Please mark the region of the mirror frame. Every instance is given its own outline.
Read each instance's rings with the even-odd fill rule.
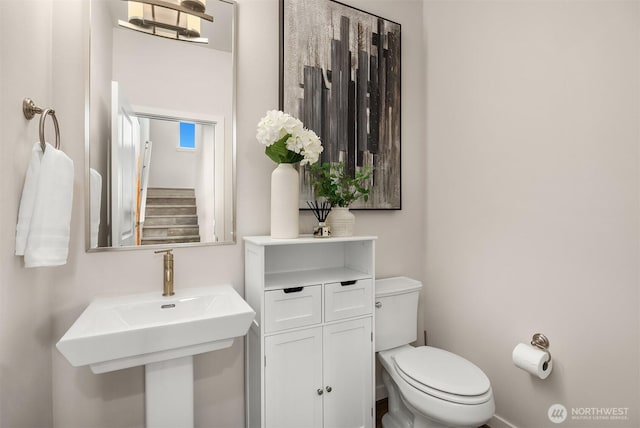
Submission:
[[[231,128],[231,201],[232,207],[231,224],[231,240],[219,242],[203,242],[140,245],[119,247],[91,247],[90,176],[91,159],[90,154],[91,132],[91,85],[91,22],[92,12],[91,1],[86,2],[86,11],[85,21],[86,29],[84,37],[85,43],[85,80],[84,84],[85,102],[84,135],[85,142],[84,183],[84,228],[85,252],[146,250],[156,250],[160,248],[172,248],[232,245],[237,244],[237,164],[236,160],[237,146],[236,130],[237,118],[237,48],[238,6],[236,0],[215,0],[232,5],[231,45],[232,49],[231,56],[232,76],[233,80],[231,89],[232,99],[230,124]]]

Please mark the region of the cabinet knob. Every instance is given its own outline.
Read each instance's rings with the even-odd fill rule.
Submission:
[[[382,303],[380,301],[376,301],[375,303],[375,307],[377,308],[381,308],[382,307]]]
[[[328,393],[332,392],[332,388],[331,386],[327,386],[326,389],[326,390]]]
[[[317,394],[319,395],[323,395],[323,391],[324,393],[323,389],[319,388],[321,389],[317,389]]]

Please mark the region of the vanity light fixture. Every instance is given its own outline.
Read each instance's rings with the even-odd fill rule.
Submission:
[[[208,43],[208,38],[201,38],[201,18],[213,23],[213,17],[205,13],[206,7],[206,0],[143,0],[139,1],[128,1],[128,21],[118,20],[119,25],[123,27],[150,34],[163,37],[199,43]]]

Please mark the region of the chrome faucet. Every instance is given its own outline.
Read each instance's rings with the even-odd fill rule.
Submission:
[[[174,295],[174,257],[171,248],[166,250],[159,250],[155,251],[156,254],[160,253],[164,253],[163,260],[164,258],[164,271],[163,292],[162,296],[170,296]]]

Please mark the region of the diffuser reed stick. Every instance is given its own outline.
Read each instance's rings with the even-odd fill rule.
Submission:
[[[315,237],[326,237],[330,236],[330,232],[329,228],[325,223],[331,209],[331,203],[328,201],[307,201],[307,204],[314,214],[317,219],[319,223],[318,227],[314,229],[313,233]]]
[[[307,204],[310,208],[319,222],[321,223],[325,222],[328,215],[331,209],[331,204],[327,201],[323,201],[320,203],[317,201],[307,201]]]

